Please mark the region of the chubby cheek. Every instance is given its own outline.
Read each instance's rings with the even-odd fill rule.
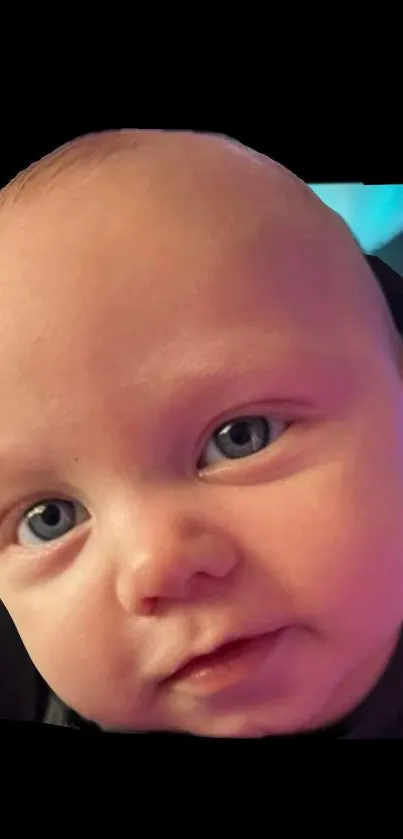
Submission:
[[[129,651],[113,612],[102,600],[100,592],[98,602],[93,590],[87,597],[69,598],[62,583],[63,596],[59,596],[57,589],[59,583],[55,582],[42,597],[27,597],[23,608],[19,603],[14,610],[11,602],[9,609],[28,652],[36,667],[52,690],[69,706],[85,717],[98,721],[121,719],[136,712],[136,705],[142,706],[143,700],[136,684],[136,659],[134,650]]]
[[[384,471],[377,475],[358,463],[355,471],[337,464],[322,467],[300,476],[287,479],[270,488],[256,487],[243,509],[236,510],[237,529],[245,550],[258,566],[266,591],[276,593],[293,615],[327,637],[331,636],[347,644],[354,638],[371,641],[395,631],[403,619],[403,480]]]

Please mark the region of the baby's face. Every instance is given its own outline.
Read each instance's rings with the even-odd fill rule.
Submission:
[[[403,405],[400,375],[383,338],[370,321],[376,295],[368,270],[342,228],[305,196],[306,210],[275,196],[265,209],[257,186],[256,217],[243,175],[209,163],[193,199],[189,199],[192,178],[178,168],[174,189],[154,183],[145,164],[141,177],[111,164],[87,181],[72,175],[63,188],[5,214],[0,226],[0,593],[33,660],[53,690],[74,710],[108,728],[139,730],[179,730],[214,736],[254,736],[315,727],[341,716],[364,695],[379,676],[394,645],[403,615]],[[231,639],[282,630],[266,642],[253,661],[188,679],[171,676],[185,662]]]

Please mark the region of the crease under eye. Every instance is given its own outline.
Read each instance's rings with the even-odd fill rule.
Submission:
[[[248,420],[257,420],[272,423],[279,423],[285,426],[285,430],[303,416],[315,414],[317,417],[318,407],[312,401],[302,400],[298,398],[277,398],[264,401],[264,410],[262,410],[264,400],[260,400],[260,410],[246,414],[241,406],[233,414],[213,428],[210,434],[210,439],[221,429],[236,422],[244,423]],[[20,503],[19,523],[31,508],[55,498],[61,502],[70,502],[78,506],[82,506],[80,502],[75,500],[74,496],[80,496],[80,491],[77,485],[73,488],[73,500],[72,501],[71,484],[62,486],[64,482],[57,479],[58,488],[54,492],[47,493],[45,486],[43,494],[35,493],[36,499],[31,497],[31,503],[27,502],[23,509]],[[42,467],[35,468],[33,465],[27,469],[30,480],[38,477],[38,471],[43,483],[55,483],[55,475]],[[268,440],[261,439],[262,447],[255,452],[249,451],[243,452],[241,456],[232,459],[239,462],[247,459],[268,445]],[[14,505],[9,501],[5,509],[0,510],[0,525],[8,517]],[[221,465],[227,465],[231,463],[231,458],[227,458],[217,449],[215,455],[217,465],[221,458]],[[200,457],[197,465],[198,473],[206,468]],[[58,536],[54,541],[60,541],[69,531]],[[21,475],[26,481],[26,471],[23,472],[21,467]],[[90,517],[90,513],[85,513],[82,521]],[[14,473],[14,487],[17,480]],[[76,522],[71,529],[78,527]],[[16,528],[13,524],[14,538]],[[44,540],[41,544],[50,544]],[[15,488],[13,494],[18,492]],[[22,483],[22,477],[18,478]]]

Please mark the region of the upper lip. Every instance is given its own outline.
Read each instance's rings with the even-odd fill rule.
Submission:
[[[274,627],[253,632],[249,634],[238,635],[240,634],[230,636],[226,639],[218,643],[210,649],[190,656],[179,664],[166,678],[169,679],[173,678],[189,664],[195,662],[199,659],[217,653],[223,648],[232,643],[249,640],[280,631],[284,626],[278,625]]]

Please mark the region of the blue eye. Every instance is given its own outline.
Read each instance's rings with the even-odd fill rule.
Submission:
[[[248,457],[266,448],[271,439],[270,428],[270,422],[267,418],[259,416],[241,416],[224,423],[214,432],[203,452],[198,464],[199,469],[213,465],[223,459],[231,460]],[[270,420],[274,423],[287,425],[286,421],[276,420]]]
[[[19,544],[26,545],[41,544],[61,538],[74,527],[86,520],[88,515],[84,508],[76,502],[62,499],[46,499],[36,504],[27,511],[20,522],[17,532]],[[82,510],[77,514],[76,509],[77,505]]]

